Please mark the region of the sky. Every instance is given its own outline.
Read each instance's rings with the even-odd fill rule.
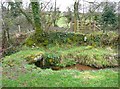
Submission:
[[[73,4],[75,0],[56,0],[57,2],[57,7],[59,7],[60,11],[66,11],[67,9],[67,7],[71,7]],[[107,0],[84,0],[85,1],[92,2],[96,1],[97,2],[105,2]],[[24,4],[25,7],[27,3],[31,1],[29,0],[22,0]],[[41,0],[47,2],[51,1],[51,3],[54,3],[56,1],[54,0]],[[120,0],[109,0],[107,1],[115,2],[119,2]],[[83,0],[80,0],[79,0],[80,4],[83,4]],[[11,1],[9,0],[0,0],[1,1]],[[86,6],[84,7],[87,7],[87,3],[85,3]],[[32,0],[34,1],[36,0]]]
[[[57,3],[57,7],[59,7],[60,11],[66,11],[67,9],[67,7],[71,7],[73,4],[75,0],[56,0],[57,1],[56,5]],[[96,1],[97,2],[105,2],[107,0],[84,0],[84,1],[92,2]],[[119,2],[120,0],[109,0],[107,1],[115,2]],[[83,0],[80,0],[79,0],[80,4],[83,4]],[[30,0],[23,0],[24,2],[25,3],[26,3]],[[55,0],[52,0],[51,1],[52,4],[53,2],[54,4]],[[50,0],[42,0],[48,2],[50,1]],[[87,3],[85,4],[86,6],[87,8]],[[34,1],[35,0],[33,0],[33,1]]]

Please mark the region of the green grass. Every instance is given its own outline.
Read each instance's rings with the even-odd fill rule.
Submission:
[[[7,76],[3,75],[3,86],[8,87],[118,87],[118,72],[112,70],[106,69],[108,70],[91,71],[85,71],[81,72],[76,70],[66,70],[54,71],[50,69],[43,70],[39,69],[31,69],[31,71],[27,71],[26,73],[19,74],[17,74],[21,72],[19,72],[13,73],[15,72],[11,72],[11,75]]]
[[[76,46],[72,47],[68,45],[68,47],[64,46],[54,46],[43,48],[28,48],[26,47],[21,50],[21,51],[16,53],[9,56],[6,56],[2,62],[3,70],[2,85],[5,87],[118,87],[118,71],[115,71],[111,69],[107,69],[94,71],[83,71],[73,70],[69,70],[63,69],[65,70],[54,71],[50,69],[41,69],[37,67],[34,65],[30,65],[26,62],[25,57],[27,57],[29,55],[36,54],[40,52],[61,56],[61,54],[63,59],[64,57],[63,64],[64,65],[72,65],[73,62],[74,64],[74,59],[77,58],[76,55],[87,55],[90,56],[94,54],[95,55],[99,55],[101,57],[104,55],[113,55],[111,54],[115,52],[114,51],[112,52],[111,50],[111,52],[105,49],[101,48],[94,48],[90,46],[83,46],[79,47]],[[96,61],[99,61],[102,65],[102,59],[97,58],[100,59]],[[93,61],[91,61],[89,64],[93,63]],[[72,54],[74,55],[69,55]],[[85,63],[87,62],[82,62]],[[83,56],[79,56],[81,57]],[[80,58],[79,60],[81,60]]]
[[[61,46],[55,46],[51,47],[41,48],[41,50],[40,49],[38,49],[43,52],[43,55],[46,55],[44,56],[48,58],[46,59],[51,59],[55,60],[56,57],[58,57],[58,61],[59,60],[62,62],[58,63],[59,66],[64,67],[70,65],[72,65],[78,63],[85,65],[88,65],[92,67],[102,68],[105,67],[111,67],[116,66],[118,65],[117,58],[113,58],[115,57],[113,56],[116,52],[113,50],[110,51],[105,48],[95,48],[91,46],[76,46],[65,45]],[[43,51],[42,49],[43,49],[45,50]]]
[[[91,46],[72,46],[66,45],[68,46],[62,45],[64,46],[53,46],[44,48],[40,47],[42,48],[24,48],[23,51],[18,52],[10,56],[6,56],[5,58],[6,60],[9,64],[14,63],[11,61],[20,60],[18,59],[23,60],[21,59],[25,60],[26,57],[30,55],[34,55],[40,52],[42,52],[45,60],[47,60],[51,59],[56,60],[56,58],[61,61],[56,65],[58,65],[62,67],[69,66],[67,65],[72,65],[78,63],[85,65],[88,65],[92,67],[102,68],[105,67],[109,67],[118,66],[117,58],[114,58],[113,54],[117,53],[113,50],[110,51],[105,48],[95,48]]]

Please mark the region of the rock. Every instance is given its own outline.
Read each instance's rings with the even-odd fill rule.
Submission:
[[[35,61],[39,61],[44,57],[41,55],[34,58]]]
[[[43,59],[43,53],[41,52],[39,53],[38,53],[34,55],[29,55],[26,57],[25,58],[27,62],[31,64],[32,63],[34,63],[38,61],[42,61],[40,60]]]
[[[114,50],[110,48],[112,47],[109,47],[105,48],[109,51],[113,51]]]

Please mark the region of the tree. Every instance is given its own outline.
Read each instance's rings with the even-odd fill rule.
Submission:
[[[56,0],[55,0],[55,5],[54,10],[54,14],[53,23],[55,27],[56,25]]]
[[[118,29],[120,29],[120,23],[119,25],[120,21],[120,0],[118,3],[118,27],[117,25]],[[118,30],[119,32],[120,34],[120,30]],[[119,40],[119,42],[120,42],[120,41]]]
[[[4,4],[6,3],[1,3],[2,15],[2,49],[4,50],[8,48],[9,46],[10,39],[9,30],[8,24],[9,16],[8,18],[9,13],[8,6],[5,7]],[[3,56],[4,54],[6,52],[3,52]]]
[[[117,22],[117,18],[115,12],[115,8],[114,4],[110,3],[109,2],[109,5],[107,1],[106,4],[103,9],[102,15],[101,16],[101,20],[100,20],[103,27],[103,32],[105,32],[106,31],[108,26],[112,26],[111,27],[115,26],[116,22]]]
[[[40,18],[40,12],[39,3],[37,2],[33,2],[31,1],[32,10],[34,21],[34,22],[35,33],[42,33],[41,23]]]
[[[68,21],[68,25],[71,21],[72,19],[72,12],[70,8],[71,7],[66,8],[68,9],[67,14],[65,17],[66,17]]]
[[[34,2],[31,0],[31,4],[29,5],[31,5],[33,17],[34,21],[32,21],[30,16],[29,15],[25,13],[26,12],[21,9],[21,3],[23,2],[10,2],[11,7],[14,9],[13,12],[17,12],[18,14],[18,12],[23,14],[25,16],[29,23],[30,23],[34,26],[35,32],[36,33],[42,33],[41,22],[40,18],[41,20],[40,15],[40,10],[39,6],[40,8],[39,3],[37,0]],[[16,16],[16,15],[15,14],[15,16]]]
[[[79,7],[79,1],[75,1],[74,6],[74,32],[76,32],[77,28],[77,21],[79,18],[79,14],[78,7],[79,9],[78,5]]]
[[[8,4],[10,7],[11,16],[16,17],[20,15],[21,13],[19,9],[20,6],[21,8],[22,2],[8,2]]]

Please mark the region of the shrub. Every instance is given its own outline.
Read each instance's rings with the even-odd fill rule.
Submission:
[[[97,33],[86,34],[74,33],[68,32],[70,33],[60,32],[44,32],[43,34],[39,34],[37,33],[32,35],[26,40],[25,44],[28,46],[33,46],[35,44],[37,46],[48,46],[49,44],[58,45],[66,44],[69,45],[69,44],[72,45],[76,44],[77,45],[90,45],[95,47],[102,46],[111,46],[115,47],[117,45],[118,37],[119,37],[117,33],[113,32],[104,33],[104,34],[99,32]],[[86,43],[84,40],[85,35],[87,38]]]
[[[53,53],[45,53],[44,58],[46,67],[47,66],[57,66],[60,61],[60,60],[59,56]]]

